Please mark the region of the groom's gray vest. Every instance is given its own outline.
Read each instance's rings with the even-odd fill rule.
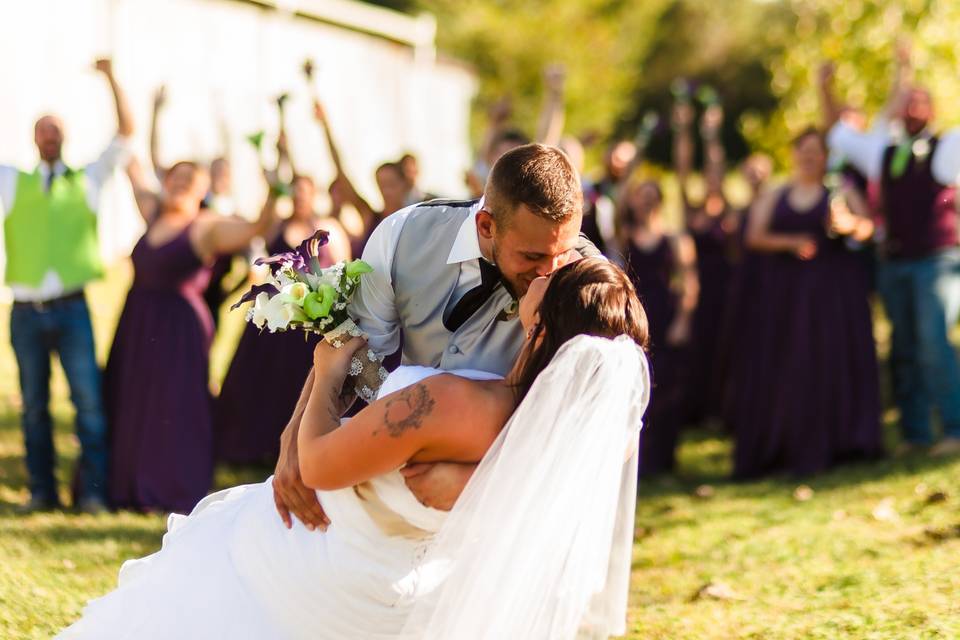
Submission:
[[[523,329],[517,317],[507,320],[497,319],[513,299],[502,286],[497,288],[487,302],[457,330],[451,333],[442,321],[458,301],[453,299],[460,272],[460,263],[446,264],[460,227],[471,214],[472,201],[436,201],[413,207],[404,223],[395,251],[391,274],[397,312],[402,330],[402,364],[428,366],[446,370],[459,369],[473,369],[506,375],[510,371],[523,342]]]

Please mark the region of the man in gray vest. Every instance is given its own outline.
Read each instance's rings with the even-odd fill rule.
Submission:
[[[362,258],[373,267],[351,305],[351,313],[368,336],[370,346],[379,353],[392,354],[402,342],[403,364],[429,366],[444,369],[471,369],[506,374],[511,368],[525,338],[517,316],[517,299],[524,295],[531,282],[584,255],[600,255],[580,234],[583,198],[578,174],[564,153],[554,147],[530,143],[507,152],[494,164],[481,201],[432,201],[405,208],[382,221],[366,245]],[[281,440],[281,451],[274,478],[276,508],[289,528],[292,513],[311,529],[329,524],[313,491],[304,486],[299,475],[296,445],[299,422],[312,380],[312,373],[294,415]],[[404,469],[408,485],[424,505],[449,510],[473,472],[474,465],[433,464]]]

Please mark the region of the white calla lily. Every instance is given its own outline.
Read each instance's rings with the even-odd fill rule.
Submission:
[[[288,285],[281,289],[281,295],[285,296],[290,302],[298,306],[302,307],[307,296],[310,292],[310,288],[304,282],[296,282]]]

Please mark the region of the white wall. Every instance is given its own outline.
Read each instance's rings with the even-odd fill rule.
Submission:
[[[32,141],[32,123],[45,111],[61,115],[66,125],[65,162],[78,168],[95,157],[115,131],[115,117],[107,86],[91,67],[96,56],[113,53],[116,72],[132,103],[136,118],[136,148],[146,158],[151,95],[161,82],[168,85],[168,103],[161,120],[161,155],[164,163],[187,158],[206,160],[223,153],[218,125],[221,118],[230,132],[236,194],[245,213],[255,214],[264,191],[253,149],[243,138],[255,130],[277,131],[273,97],[284,91],[291,93],[288,127],[291,151],[298,168],[326,184],[334,175],[320,132],[311,119],[309,96],[300,68],[307,56],[318,62],[316,78],[352,180],[371,203],[380,202],[373,178],[373,167],[410,149],[420,157],[423,188],[452,196],[463,195],[462,174],[470,162],[468,131],[469,103],[476,87],[472,76],[457,66],[435,63],[430,55],[415,56],[412,48],[389,40],[231,0],[0,0],[0,162],[32,169],[38,160]],[[103,250],[108,259],[126,254],[141,230],[123,177],[104,193],[101,230]]]

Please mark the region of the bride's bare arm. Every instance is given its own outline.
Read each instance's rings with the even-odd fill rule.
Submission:
[[[325,490],[345,488],[397,469],[412,459],[475,462],[481,458],[503,424],[491,402],[481,402],[478,384],[450,375],[433,376],[378,400],[340,426],[339,399],[352,354],[366,343],[356,338],[339,350],[322,343],[316,349],[314,370],[316,378],[301,421],[298,437],[298,454],[301,478],[308,487]]]

